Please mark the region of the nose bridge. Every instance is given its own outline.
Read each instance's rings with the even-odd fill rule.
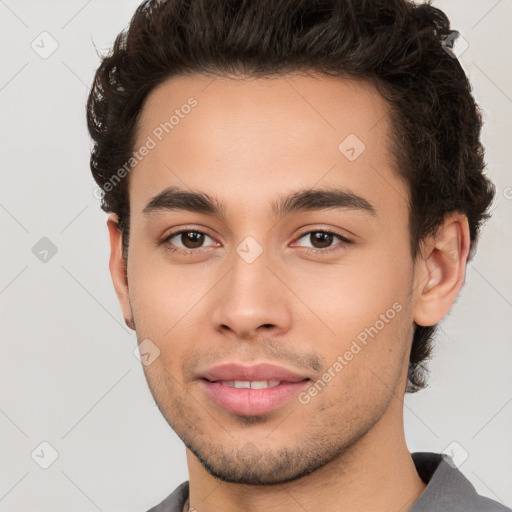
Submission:
[[[258,309],[263,310],[265,305],[269,303],[269,299],[277,292],[275,285],[275,277],[269,269],[273,265],[270,256],[270,251],[256,240],[253,236],[248,236],[236,247],[232,259],[232,271],[229,280],[229,287],[228,294],[237,299],[237,303],[246,307],[256,310]]]
[[[272,264],[268,248],[264,248],[254,237],[248,236],[236,247],[232,260],[231,284],[233,290],[238,294],[240,298],[249,297],[257,297],[260,293],[263,295],[269,291],[269,287],[273,287],[271,281],[275,278],[270,271],[269,268]]]

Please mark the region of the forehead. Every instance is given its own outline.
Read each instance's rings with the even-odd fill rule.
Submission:
[[[335,141],[345,132],[357,134],[362,139],[372,130],[372,137],[380,136],[387,128],[387,103],[370,83],[353,79],[330,77],[322,75],[307,76],[296,74],[258,78],[244,78],[212,77],[195,74],[174,77],[164,82],[151,91],[144,104],[138,126],[139,143],[143,142],[142,138],[170,120],[171,127],[164,129],[163,137],[172,133],[177,143],[180,132],[185,138],[188,133],[183,127],[187,118],[194,119],[195,143],[202,139],[206,143],[217,133],[226,133],[231,128],[229,143],[238,140],[250,144],[248,134],[257,130],[259,139],[266,137],[278,144],[283,144],[286,137],[305,135],[314,142],[316,132],[320,138],[331,132]],[[187,105],[193,102],[197,104],[191,109]],[[273,140],[276,133],[280,134],[278,140]],[[287,132],[280,132],[281,128],[288,128]]]
[[[405,203],[406,192],[392,168],[388,137],[390,132],[388,105],[372,85],[358,80],[293,74],[284,76],[246,79],[194,75],[174,77],[160,84],[146,98],[138,124],[136,151],[146,145],[152,147],[136,165],[130,176],[130,202],[139,213],[151,198],[169,186],[202,190],[229,202],[242,202],[249,197],[260,204],[276,193],[317,185],[344,186],[361,194],[373,196],[388,192]]]

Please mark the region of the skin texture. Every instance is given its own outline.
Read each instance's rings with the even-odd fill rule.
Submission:
[[[144,104],[136,147],[140,147],[156,127],[192,96],[198,103],[144,158],[129,175],[130,240],[126,275],[123,267],[121,237],[114,213],[108,219],[111,247],[110,270],[127,325],[136,329],[139,343],[149,338],[161,353],[144,371],[152,394],[166,420],[186,444],[190,486],[190,504],[199,511],[272,510],[376,511],[407,510],[426,487],[416,472],[404,439],[403,402],[414,323],[432,326],[446,315],[463,283],[469,247],[467,218],[452,213],[433,237],[427,238],[416,261],[410,256],[406,184],[396,175],[388,148],[389,121],[385,102],[373,88],[360,81],[294,74],[272,79],[233,80],[195,75],[171,78],[152,91]],[[220,408],[203,392],[197,375],[211,366],[227,361],[248,364],[272,362],[308,376],[313,384],[331,369],[331,379],[306,405],[294,398],[266,415],[237,415]],[[373,205],[376,215],[352,208],[306,211],[275,219],[271,205],[279,196],[301,189],[347,188]],[[150,200],[169,186],[206,193],[226,206],[223,217],[182,210],[141,213]],[[332,368],[361,332],[373,325],[394,305],[401,308],[339,372]],[[367,147],[355,161],[349,161],[337,147],[350,134],[355,134]],[[244,260],[235,250],[250,235],[263,251],[251,264]],[[336,232],[352,241],[347,244],[335,236],[319,244],[310,234],[322,229]],[[189,238],[169,235],[183,229],[206,232],[202,245]],[[165,249],[173,246],[187,252],[182,254]],[[307,252],[314,248],[329,252]]]

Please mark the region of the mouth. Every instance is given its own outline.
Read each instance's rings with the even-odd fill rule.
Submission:
[[[203,391],[214,403],[225,411],[239,415],[260,415],[267,414],[282,406],[309,385],[310,377],[280,366],[264,363],[251,366],[246,366],[235,363],[228,363],[213,368],[203,373],[199,378],[199,382]]]

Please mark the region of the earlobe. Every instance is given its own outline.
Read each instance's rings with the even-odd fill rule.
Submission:
[[[129,299],[129,291],[126,270],[122,252],[122,234],[119,227],[117,215],[112,213],[108,215],[107,224],[109,232],[110,246],[111,250],[110,254],[109,267],[113,284],[122,310],[126,325],[135,331],[135,326],[133,321]]]
[[[470,245],[469,228],[466,216],[458,213],[448,215],[434,236],[427,238],[423,243],[421,255],[416,263],[415,276],[415,292],[414,320],[417,325],[427,326],[436,325],[448,312],[460,290],[464,281]]]

